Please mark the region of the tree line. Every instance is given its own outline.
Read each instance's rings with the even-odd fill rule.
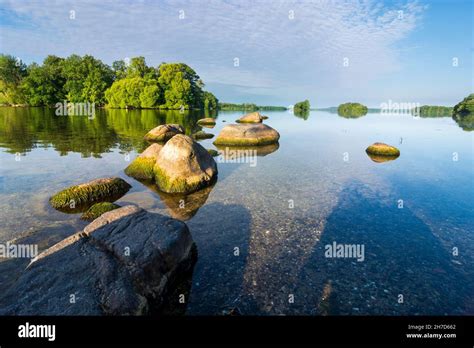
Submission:
[[[135,57],[127,61],[122,60],[113,62],[112,67],[106,64],[90,55],[80,56],[74,54],[66,58],[50,55],[46,57],[41,65],[34,63],[27,65],[13,56],[0,54],[0,104],[8,105],[23,104],[34,106],[51,106],[64,100],[75,103],[82,102],[94,103],[99,106],[107,106],[113,108],[149,108],[172,109],[217,109],[219,100],[211,93],[204,90],[204,83],[193,69],[184,63],[163,63],[155,68],[147,65],[144,57]]]

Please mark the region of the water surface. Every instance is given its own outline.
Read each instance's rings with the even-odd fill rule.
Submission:
[[[41,108],[0,108],[0,243],[16,238],[33,238],[43,248],[85,226],[77,214],[67,214],[56,211],[49,206],[48,197],[66,187],[103,176],[120,176],[134,186],[117,204],[134,203],[148,210],[185,219],[197,244],[199,256],[194,270],[187,308],[187,314],[220,314],[234,308],[245,314],[309,314],[313,315],[376,314],[474,314],[474,236],[473,133],[461,128],[450,118],[414,118],[408,115],[384,115],[373,113],[354,119],[347,119],[326,111],[313,111],[306,117],[296,117],[288,112],[264,112],[270,117],[265,122],[281,133],[279,146],[258,157],[256,166],[245,163],[226,163],[218,158],[219,179],[213,187],[186,198],[192,207],[186,212],[180,211],[175,198],[164,194],[124,175],[123,170],[147,145],[142,136],[151,128],[164,123],[181,123],[189,134],[201,129],[195,122],[200,117],[217,116],[217,127],[203,130],[217,135],[222,127],[238,118],[243,112],[221,112],[217,115],[155,111],[98,110],[95,118],[54,116],[54,110]],[[334,243],[364,245],[365,257],[362,263],[353,258],[325,258],[325,246]],[[366,147],[378,140],[398,147],[402,154],[397,160],[381,163],[374,162],[365,152]],[[199,142],[206,148],[213,148],[212,139]]]

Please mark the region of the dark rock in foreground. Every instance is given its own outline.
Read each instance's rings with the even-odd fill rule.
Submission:
[[[134,206],[128,206],[106,213],[85,227],[83,231],[70,236],[37,256],[25,271],[0,300],[0,315],[141,315],[154,313],[178,299],[166,299],[167,294],[172,293],[184,275],[189,275],[195,260],[195,245],[186,224],[180,221],[157,214],[149,213],[142,209]]]

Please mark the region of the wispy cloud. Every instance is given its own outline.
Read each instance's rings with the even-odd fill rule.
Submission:
[[[309,1],[228,0],[170,1],[67,1],[1,1],[2,20],[1,29],[1,51],[23,57],[41,58],[51,53],[64,56],[74,53],[95,55],[108,63],[121,58],[144,55],[149,63],[157,65],[163,61],[183,61],[193,66],[209,85],[218,84],[241,86],[266,94],[276,91],[299,90],[312,86],[335,89],[355,82],[368,81],[401,68],[398,59],[401,43],[419,24],[424,7],[416,2],[408,0],[401,4],[388,6],[372,0],[348,1],[315,0]],[[234,58],[239,58],[239,67],[234,66]],[[70,19],[73,10],[76,19]],[[345,58],[348,66],[343,65]]]

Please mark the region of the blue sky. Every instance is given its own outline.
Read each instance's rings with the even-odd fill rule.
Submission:
[[[390,100],[397,102],[418,102],[422,104],[452,105],[473,91],[473,6],[471,0],[397,1],[348,0],[278,1],[263,0],[127,1],[123,0],[69,1],[0,1],[0,52],[20,57],[25,62],[41,62],[46,55],[91,54],[109,64],[116,60],[142,55],[150,65],[158,65],[162,62],[185,62],[195,69],[212,92],[223,102],[252,102],[269,105],[289,105],[303,99],[309,99],[315,107],[333,106],[345,101],[358,101],[374,107]],[[458,62],[458,67],[453,66],[454,57]],[[73,20],[70,11],[75,11]]]

